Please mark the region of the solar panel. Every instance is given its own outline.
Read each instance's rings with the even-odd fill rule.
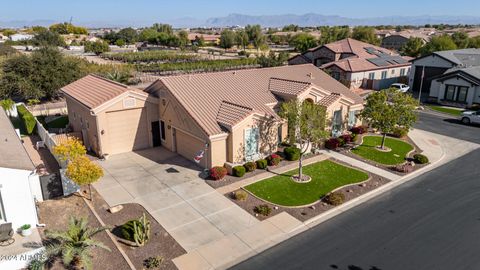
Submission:
[[[384,59],[380,58],[371,58],[366,60],[377,66],[387,66],[391,65]]]

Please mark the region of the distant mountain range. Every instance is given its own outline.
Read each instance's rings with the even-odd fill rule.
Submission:
[[[310,13],[301,15],[290,14],[258,16],[239,14],[234,13],[223,17],[215,17],[204,20],[196,18],[182,18],[166,20],[159,19],[151,22],[130,20],[128,23],[126,20],[118,21],[85,21],[73,22],[76,24],[88,27],[128,27],[126,26],[139,27],[148,26],[156,22],[169,23],[177,27],[212,27],[235,26],[235,25],[244,26],[248,24],[259,24],[266,27],[279,27],[290,24],[295,24],[301,26],[311,26],[328,25],[332,26],[339,25],[348,25],[352,26],[363,25],[414,25],[437,24],[480,24],[480,16],[432,16],[428,15],[420,16],[393,16],[362,18],[351,18],[333,15],[323,15],[314,13]],[[18,28],[35,25],[47,26],[59,21],[52,20],[16,20],[14,21],[0,21],[0,27],[9,27]]]

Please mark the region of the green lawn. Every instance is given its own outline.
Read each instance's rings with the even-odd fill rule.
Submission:
[[[453,108],[443,107],[444,106],[427,105],[427,107],[433,110],[444,113],[449,114],[453,116],[460,116],[463,111],[463,110]]]
[[[386,165],[394,165],[403,163],[407,154],[415,148],[412,145],[404,141],[397,139],[387,137],[384,145],[392,150],[389,152],[383,152],[376,149],[377,146],[381,145],[382,137],[380,136],[364,136],[362,145],[361,145],[352,150],[352,154],[353,153],[362,157],[373,161],[379,163]]]
[[[68,124],[69,123],[68,116],[61,116],[58,118],[48,123],[45,122],[45,116],[37,116],[37,118],[42,125],[46,128],[65,128]]]
[[[333,190],[344,185],[361,182],[367,180],[369,176],[364,172],[338,164],[329,160],[326,160],[309,165],[303,167],[304,174],[311,176],[312,180],[307,183],[296,183],[290,177],[298,173],[298,169],[263,180],[245,187],[245,189],[266,201],[283,206],[300,206],[314,203]]]

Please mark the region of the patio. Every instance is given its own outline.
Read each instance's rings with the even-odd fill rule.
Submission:
[[[17,233],[15,233],[14,237],[15,241],[13,244],[6,246],[0,246],[0,254],[3,256],[0,256],[0,269],[19,269],[25,267],[28,262],[32,259],[35,254],[42,251],[43,249],[41,238],[37,228],[32,228],[32,235],[24,237]]]

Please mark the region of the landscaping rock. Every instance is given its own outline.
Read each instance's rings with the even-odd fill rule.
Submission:
[[[116,213],[122,210],[123,209],[123,205],[116,205],[116,206],[109,208],[108,211],[113,214],[114,213]]]

